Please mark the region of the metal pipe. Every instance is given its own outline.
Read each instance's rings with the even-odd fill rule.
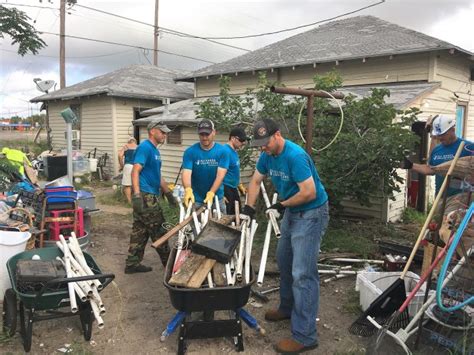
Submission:
[[[308,97],[312,96],[314,97],[327,98],[331,98],[328,94],[322,91],[297,88],[279,87],[271,86],[270,91],[274,93],[292,95],[298,95]],[[344,94],[340,92],[333,92],[335,93],[331,93],[336,99],[340,99],[344,98]]]

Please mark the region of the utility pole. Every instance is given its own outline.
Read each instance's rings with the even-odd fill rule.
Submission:
[[[159,33],[158,28],[158,18],[159,4],[159,0],[155,0],[155,12],[154,31],[154,53],[153,59],[154,57],[153,64],[158,67],[158,39]]]
[[[65,61],[65,24],[66,4],[66,0],[61,0],[60,3],[60,59],[60,89],[64,88],[66,85]]]

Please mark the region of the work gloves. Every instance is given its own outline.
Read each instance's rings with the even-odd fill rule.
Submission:
[[[240,219],[249,221],[255,218],[255,214],[256,212],[254,208],[248,205],[245,205],[242,210],[240,215]]]
[[[168,191],[168,192],[164,194],[168,202],[171,207],[177,207],[177,202],[174,196],[172,191]]]
[[[132,197],[132,204],[133,212],[137,214],[139,214],[143,212],[143,199],[141,195],[142,194],[134,194]]]
[[[208,191],[205,198],[203,202],[205,203],[203,204],[208,204],[208,203],[212,204],[215,196],[215,193],[211,191]]]
[[[265,213],[266,213],[268,217],[269,213],[273,213],[275,217],[276,218],[278,219],[284,213],[285,207],[280,203],[282,202],[277,202],[266,209]]]
[[[185,206],[188,207],[189,204],[193,204],[195,203],[195,199],[192,188],[191,187],[187,187],[185,190],[184,201],[183,201]]]
[[[400,168],[403,169],[412,169],[413,165],[413,162],[406,157],[405,156],[402,162],[401,161]]]
[[[245,195],[247,192],[247,190],[245,186],[241,183],[240,183],[237,188],[238,188],[238,189],[242,195]]]
[[[176,185],[173,183],[169,183],[167,186],[170,191],[173,191]]]

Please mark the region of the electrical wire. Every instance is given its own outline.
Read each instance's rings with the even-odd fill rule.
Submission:
[[[91,56],[66,56],[66,59],[78,59],[97,58],[102,57],[113,56],[131,52],[133,50],[129,49],[131,50],[128,50],[117,52],[106,54]],[[53,58],[57,58],[57,55],[55,56],[44,55],[27,53],[26,55],[30,56],[39,57]],[[0,52],[1,51],[18,54],[17,53],[17,51],[9,50],[0,48]]]
[[[323,90],[318,90],[322,92],[323,92],[329,96],[335,101],[339,108],[341,115],[340,124],[337,132],[331,141],[325,146],[319,149],[314,149],[316,148],[311,147],[314,152],[320,152],[326,149],[334,143],[338,137],[342,129],[344,121],[344,112],[340,103],[333,95],[328,92]],[[306,143],[306,141],[302,132],[301,127],[301,117],[305,106],[305,102],[302,105],[299,113],[297,123],[298,121],[298,129],[300,136],[304,143]]]
[[[75,39],[90,41],[100,43],[115,45],[144,50],[149,50],[154,51],[154,49],[152,48],[137,46],[109,41],[94,39],[90,38],[71,35],[64,35],[65,37]],[[195,60],[212,64],[217,64],[214,62],[203,59],[190,56],[179,54],[172,52],[166,51],[159,49],[157,49],[158,52],[166,54],[180,57]],[[56,33],[42,31],[38,31],[38,33],[43,34],[51,35],[60,36],[60,34]]]

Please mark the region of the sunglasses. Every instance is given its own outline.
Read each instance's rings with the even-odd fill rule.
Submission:
[[[243,143],[247,141],[246,139],[243,139],[239,137],[235,136],[236,139],[240,141],[239,142]]]

